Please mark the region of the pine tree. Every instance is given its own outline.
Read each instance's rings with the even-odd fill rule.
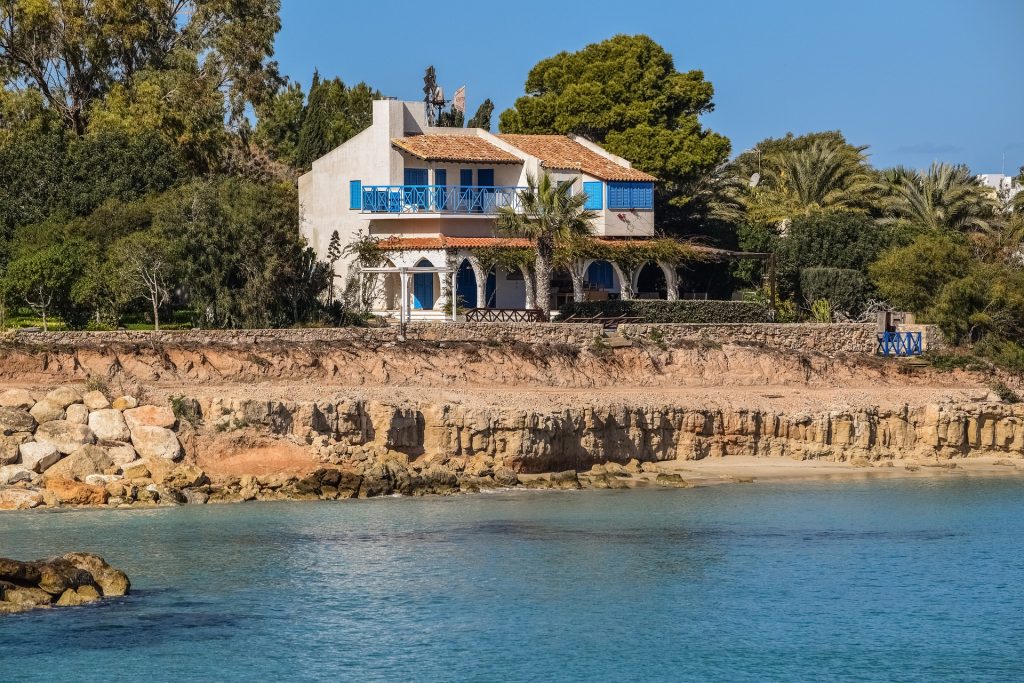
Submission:
[[[472,116],[466,126],[470,128],[482,128],[488,131],[491,129],[491,118],[494,108],[493,102],[488,98],[480,105],[473,117]]]
[[[330,126],[329,97],[328,89],[320,81],[319,73],[315,72],[309,95],[307,108],[300,131],[296,155],[297,166],[301,169],[309,169],[313,161],[330,151]]]

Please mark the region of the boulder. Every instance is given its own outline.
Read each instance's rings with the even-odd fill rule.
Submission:
[[[36,561],[31,564],[38,568],[40,577],[37,583],[39,587],[52,595],[59,595],[69,588],[74,589],[94,583],[93,577],[88,571],[82,570],[62,558],[57,557],[49,559]]]
[[[39,567],[36,563],[24,562],[0,557],[0,581],[11,582],[19,584],[38,584],[41,578],[41,573]]]
[[[134,448],[128,443],[117,441],[106,441],[98,444],[103,448],[114,464],[124,466],[136,460],[138,456]]]
[[[30,412],[20,409],[5,407],[0,407],[0,430],[5,435],[21,432],[32,432],[36,427],[37,421]]]
[[[512,469],[500,467],[495,470],[493,477],[496,484],[502,487],[515,487],[520,483],[517,475]]]
[[[23,464],[12,464],[8,465],[0,466],[0,485],[8,485],[23,481],[31,481],[34,473]]]
[[[61,504],[70,505],[103,505],[109,496],[104,486],[94,485],[62,478],[49,478],[46,483],[47,489],[54,493]]]
[[[89,445],[95,443],[95,434],[88,426],[73,423],[63,420],[55,420],[40,424],[35,433],[35,441],[52,444],[62,453],[69,454],[85,445]]]
[[[19,462],[19,446],[30,438],[31,434],[24,432],[19,432],[15,434],[0,436],[0,466],[13,464]]]
[[[132,409],[125,410],[123,415],[129,429],[134,431],[138,426],[149,426],[162,427],[168,429],[172,429],[176,424],[177,420],[172,410],[168,407],[147,405]]]
[[[111,405],[112,408],[123,411],[129,409],[136,408],[138,405],[138,400],[134,397],[126,395],[114,399]]]
[[[38,473],[42,473],[60,460],[61,455],[54,444],[31,441],[30,442],[22,443],[19,448],[21,463],[26,467]]]
[[[62,607],[71,606],[78,606],[99,600],[100,596],[97,590],[91,587],[82,587],[78,589],[68,589],[63,592],[55,604]]]
[[[29,410],[35,403],[35,401],[27,390],[23,389],[8,389],[0,394],[0,407],[11,408],[21,410]]]
[[[130,438],[130,432],[123,413],[115,409],[109,408],[94,411],[88,415],[88,425],[99,440],[125,442]]]
[[[106,397],[102,392],[93,390],[86,393],[82,396],[82,401],[86,408],[92,411],[107,409],[112,406]]]
[[[95,582],[100,588],[104,596],[109,597],[126,595],[130,589],[130,581],[125,573],[111,566],[100,556],[89,553],[68,553],[62,557],[79,569],[87,571],[91,574]]]
[[[150,477],[151,473],[145,461],[140,459],[126,466],[122,469],[122,473],[125,479],[133,479],[146,478]]]
[[[53,600],[52,596],[41,588],[10,585],[4,587],[3,594],[3,599],[7,602],[34,607],[45,606],[49,606]]]
[[[66,408],[71,405],[82,401],[82,394],[76,389],[69,386],[63,386],[55,389],[46,394],[43,400],[49,400],[61,405],[62,408]]]
[[[58,403],[45,398],[33,406],[30,411],[31,415],[37,422],[41,423],[63,419],[65,412],[64,407]]]
[[[105,489],[108,483],[117,482],[123,479],[122,475],[101,474],[89,474],[84,479],[85,483],[96,486],[103,486]]]
[[[65,420],[78,424],[87,424],[90,410],[84,404],[73,404],[68,406],[65,412]]]
[[[144,458],[162,458],[168,460],[176,460],[182,456],[182,448],[174,432],[167,428],[155,426],[140,426],[130,431],[132,444],[140,456]]]
[[[176,467],[163,479],[162,483],[167,486],[180,489],[190,488],[209,483],[209,479],[203,470],[197,466],[193,465],[181,464]]]
[[[0,487],[0,509],[31,509],[43,504],[43,495],[38,491],[24,488],[12,487],[8,488],[4,487]]]
[[[88,445],[82,447],[53,465],[44,472],[43,477],[44,481],[55,479],[84,480],[89,474],[101,474],[114,465],[103,449],[96,446]]]
[[[188,504],[206,504],[209,499],[209,495],[203,491],[195,489],[190,489],[183,492]]]

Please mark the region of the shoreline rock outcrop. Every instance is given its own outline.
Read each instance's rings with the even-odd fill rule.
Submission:
[[[114,398],[64,387],[36,400],[20,389],[0,393],[0,487],[0,508],[91,506],[124,507],[295,499],[333,499],[390,495],[452,494],[498,488],[621,488],[632,485],[689,486],[674,470],[684,462],[738,456],[844,463],[857,466],[889,466],[899,458],[951,464],[961,458],[988,457],[1024,462],[1024,404],[1001,403],[983,395],[971,400],[797,411],[770,402],[758,408],[710,407],[677,399],[639,405],[609,401],[538,404],[433,397],[380,400],[351,397],[312,401],[174,397],[174,407],[142,405],[132,396]],[[38,424],[26,409],[47,402],[62,407],[57,419]],[[286,452],[296,456],[301,469],[272,470],[264,465]],[[67,410],[80,405],[86,423],[68,421]],[[217,465],[238,455],[251,458],[227,469]]]
[[[124,479],[124,470],[155,459],[166,461],[168,469],[185,454],[176,432],[179,426],[173,412],[165,406],[140,406],[136,398],[129,396],[116,397],[112,402],[100,391],[79,392],[74,386],[60,386],[36,400],[31,393],[22,389],[10,389],[0,393],[0,509],[68,505],[102,505],[125,492],[114,484]],[[159,469],[158,465],[149,465],[146,470]]]
[[[38,609],[83,605],[105,598],[125,596],[130,592],[130,580],[124,572],[111,566],[100,556],[89,553],[74,552],[61,556],[25,562],[0,557],[0,615],[17,613]]]

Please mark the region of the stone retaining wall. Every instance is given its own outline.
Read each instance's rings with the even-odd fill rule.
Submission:
[[[225,330],[215,329],[158,331],[110,331],[14,332],[6,338],[16,343],[38,345],[85,346],[155,344],[198,345],[251,345],[300,343],[356,343],[370,346],[399,341],[399,326],[395,325],[382,328],[363,328],[359,327]],[[520,342],[531,344],[561,344],[580,347],[589,345],[603,333],[601,325],[586,323],[481,323],[411,322],[406,327],[406,341],[495,343]]]
[[[755,343],[782,350],[815,351],[828,354],[837,353],[854,353],[873,354],[876,346],[876,327],[873,323],[809,324],[787,324],[767,323],[753,324],[737,323],[733,324],[624,324],[619,327],[620,334],[631,339],[654,339],[671,345],[683,341],[702,341],[719,344],[732,344]]]

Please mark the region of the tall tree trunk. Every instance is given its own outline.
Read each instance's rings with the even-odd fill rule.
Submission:
[[[581,259],[576,259],[567,266],[571,279],[573,287],[573,300],[578,303],[586,300],[586,294],[584,290],[585,270],[584,266],[586,262]]]
[[[157,297],[151,297],[152,304],[154,324],[154,330],[159,332],[159,322],[158,301]]]
[[[521,264],[519,267],[524,279],[525,297],[525,308],[531,310],[537,308],[537,303],[534,279],[528,264]]]
[[[486,287],[486,283],[488,274],[484,271],[483,266],[479,259],[471,256],[468,259],[473,270],[477,287],[476,308],[486,308],[487,304]]]
[[[550,319],[551,307],[551,257],[543,252],[543,250],[538,249],[536,260],[536,290],[537,304],[546,319]]]

